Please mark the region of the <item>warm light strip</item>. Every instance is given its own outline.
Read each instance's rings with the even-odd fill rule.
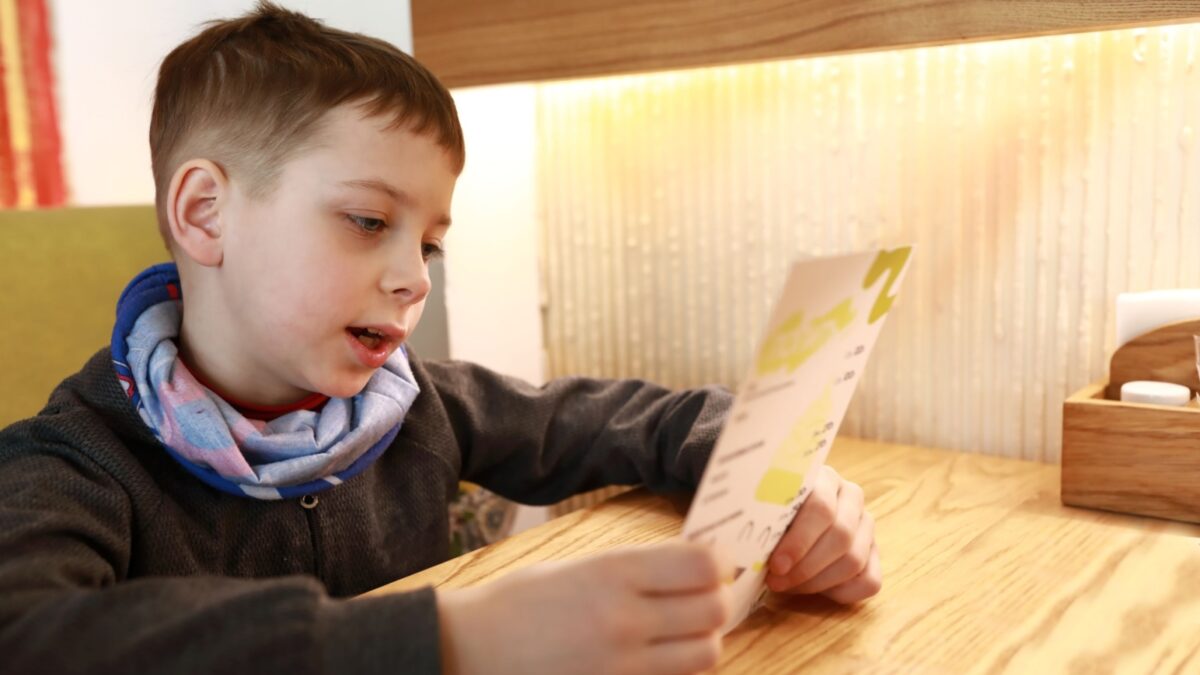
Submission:
[[[31,125],[24,75],[16,0],[0,0],[0,64],[4,69],[4,83],[9,115],[11,145],[16,176],[17,197],[16,208],[32,208],[36,202],[33,175]]]
[[[920,246],[916,264],[857,394],[843,431],[861,436],[1052,461],[1058,458],[1062,400],[1075,388],[1104,378],[1113,340],[1112,301],[1121,290],[1200,286],[1200,70],[1196,63],[1200,24],[841,56],[538,85],[538,190],[543,233],[549,375],[643,376],[675,386],[740,380],[790,259],[913,242]]]

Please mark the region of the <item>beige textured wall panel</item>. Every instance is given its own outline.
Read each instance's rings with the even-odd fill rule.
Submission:
[[[1113,343],[1112,304],[1119,291],[1200,286],[1200,25],[1189,25],[856,55],[538,85],[539,169],[549,373],[647,377],[674,386],[741,380],[789,262],[797,256],[832,254],[912,242],[920,247],[896,311],[892,313],[842,429],[852,435],[1050,461],[1058,460],[1062,400],[1082,384],[1103,379]]]

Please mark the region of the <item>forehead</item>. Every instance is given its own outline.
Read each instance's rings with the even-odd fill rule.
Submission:
[[[307,173],[331,183],[350,180],[375,179],[401,185],[403,190],[439,193],[451,190],[457,177],[451,154],[440,145],[431,133],[415,133],[406,127],[397,127],[389,116],[366,116],[358,106],[344,105],[327,112],[313,137],[309,148],[297,154],[284,170],[284,174]]]

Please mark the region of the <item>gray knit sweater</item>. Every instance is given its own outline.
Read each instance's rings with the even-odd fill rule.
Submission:
[[[348,598],[446,560],[448,553],[448,505],[463,478],[523,503],[544,504],[602,485],[644,483],[659,491],[695,487],[731,400],[728,392],[714,388],[674,392],[643,382],[566,378],[538,388],[470,364],[412,361],[421,391],[393,445],[365,472],[319,495],[315,508],[303,508],[298,501],[259,501],[217,492],[190,475],[166,454],[123,395],[105,348],[57,388],[41,414],[0,431],[0,672],[313,673],[432,673],[441,670],[435,594],[431,588],[384,597],[354,600]]]

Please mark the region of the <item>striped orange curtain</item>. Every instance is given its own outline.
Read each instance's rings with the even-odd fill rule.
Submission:
[[[29,208],[62,205],[67,198],[61,158],[61,142],[54,94],[49,17],[45,0],[0,0],[0,208]]]

